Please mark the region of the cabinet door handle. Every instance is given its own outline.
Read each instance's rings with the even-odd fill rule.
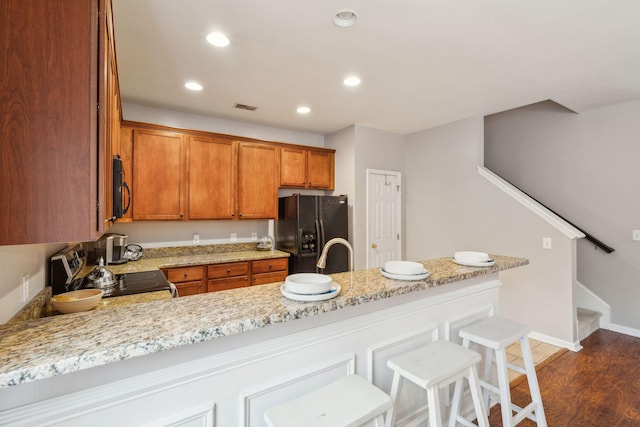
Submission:
[[[187,278],[188,277],[188,273],[184,273],[184,278]]]
[[[227,268],[227,273],[230,273],[231,272],[231,268]]]
[[[269,264],[269,268],[271,271],[272,267],[272,264]]]

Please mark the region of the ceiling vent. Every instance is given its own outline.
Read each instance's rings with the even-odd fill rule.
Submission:
[[[246,110],[251,111],[255,111],[259,107],[247,105],[238,103],[237,102],[234,106],[234,108]]]

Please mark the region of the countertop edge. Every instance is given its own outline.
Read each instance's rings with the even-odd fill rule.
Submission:
[[[411,282],[382,278],[377,268],[353,272],[354,295],[341,295],[331,300],[316,302],[299,302],[287,300],[277,291],[282,282],[170,300],[136,304],[135,309],[131,307],[117,307],[110,311],[77,313],[58,320],[51,318],[4,325],[0,329],[0,338],[6,343],[0,351],[0,388],[7,387],[77,371],[118,361],[180,347],[261,328],[273,324],[286,322],[421,290],[490,274],[526,265],[530,262],[523,258],[496,256],[496,264],[490,267],[477,268],[454,265],[449,257],[422,262],[431,274],[427,279]],[[149,326],[133,332],[130,337],[119,336],[118,341],[110,344],[108,335],[92,335],[91,331],[74,331],[74,324],[91,320],[107,322],[116,320],[119,316],[130,316]],[[256,309],[256,314],[242,315],[237,307],[251,301],[264,300],[265,307]],[[36,337],[46,330],[57,332],[48,334],[54,339],[43,354]],[[352,275],[348,272],[331,275],[336,283],[346,286]],[[175,324],[164,325],[163,313],[181,313]],[[64,345],[65,338],[77,340],[76,349]],[[216,312],[218,317],[204,321],[211,312]],[[114,334],[124,334],[124,330],[113,330]],[[36,341],[29,345],[29,336]]]

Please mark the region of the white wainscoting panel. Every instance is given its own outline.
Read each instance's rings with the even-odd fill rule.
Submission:
[[[215,405],[212,403],[201,407],[196,407],[186,410],[180,411],[176,414],[170,417],[163,419],[156,420],[150,423],[145,425],[145,427],[215,427],[214,420],[214,413]]]
[[[255,387],[241,392],[239,398],[239,426],[249,427],[264,426],[264,421],[263,415],[265,411],[274,406],[290,400],[323,386],[341,377],[354,374],[355,362],[355,354],[348,355],[311,366],[306,369],[297,371],[290,374],[274,379]]]
[[[389,359],[416,349],[438,339],[439,329],[438,324],[432,324],[426,327],[419,328],[385,341],[376,344],[370,347],[367,352],[368,360],[368,381],[390,394],[393,372],[386,364]],[[409,381],[405,381],[402,389],[402,393],[397,403],[398,419],[402,419],[407,414],[424,405],[427,400],[426,391]]]

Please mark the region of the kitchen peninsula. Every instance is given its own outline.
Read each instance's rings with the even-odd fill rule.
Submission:
[[[496,314],[499,296],[499,272],[529,264],[526,259],[494,255],[495,263],[492,267],[476,268],[456,265],[447,257],[422,262],[430,274],[427,279],[415,281],[394,280],[383,277],[377,269],[335,274],[331,278],[343,289],[337,298],[318,302],[299,302],[286,299],[279,293],[282,282],[89,312],[0,326],[0,424],[95,425],[140,424],[165,425],[190,422],[194,425],[262,425],[262,412],[274,404],[346,374],[359,374],[388,392],[390,377],[385,364],[388,358],[436,339],[456,339],[459,328],[478,319]]]

